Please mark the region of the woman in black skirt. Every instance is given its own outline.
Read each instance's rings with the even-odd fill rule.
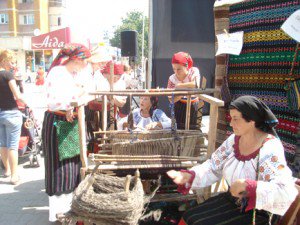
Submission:
[[[87,60],[91,55],[90,51],[84,46],[80,44],[69,44],[62,48],[52,64],[48,73],[46,81],[47,101],[48,109],[45,113],[44,117],[42,135],[44,155],[45,157],[45,184],[46,192],[49,196],[49,221],[53,222],[56,221],[56,213],[64,213],[70,210],[70,206],[72,198],[72,192],[78,185],[80,181],[80,171],[81,163],[79,153],[69,158],[63,159],[59,153],[59,149],[68,150],[76,148],[73,141],[69,141],[67,146],[59,147],[59,137],[66,137],[67,132],[60,136],[58,132],[57,124],[67,121],[66,125],[75,124],[77,119],[76,110],[70,105],[71,101],[75,101],[79,97],[85,93],[81,85],[76,79],[77,74],[87,66]]]
[[[168,84],[167,88],[171,89],[178,88],[182,88],[186,89],[191,88],[196,88],[200,86],[200,74],[199,69],[193,66],[193,61],[191,57],[188,53],[182,52],[178,52],[173,55],[172,60],[172,66],[174,74],[169,77]],[[171,104],[174,104],[174,109],[177,126],[178,129],[185,129],[185,120],[186,116],[187,100],[186,96],[174,96],[176,97],[169,96],[169,100]],[[192,96],[190,116],[190,129],[195,130],[201,128],[197,123],[197,114],[199,99],[194,96]]]
[[[168,174],[179,187],[179,191],[183,193],[188,193],[190,188],[195,189],[209,186],[224,178],[229,187],[229,192],[220,194],[185,212],[179,225],[225,225],[275,224],[276,218],[285,214],[298,193],[291,171],[288,167],[285,159],[283,146],[281,142],[277,137],[274,127],[278,122],[276,118],[269,108],[260,100],[252,96],[241,96],[230,104],[231,125],[234,133],[217,149],[207,161],[186,171],[169,171]]]

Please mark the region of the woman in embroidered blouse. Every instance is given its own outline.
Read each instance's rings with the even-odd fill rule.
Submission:
[[[195,189],[209,186],[218,181],[223,177],[230,187],[230,192],[224,193],[210,199],[196,207],[186,212],[179,224],[181,225],[218,224],[252,224],[253,219],[258,224],[269,224],[269,217],[268,213],[276,214],[280,216],[284,215],[290,205],[294,200],[298,193],[295,186],[291,171],[288,167],[285,159],[283,146],[280,140],[276,137],[276,133],[273,127],[278,123],[277,119],[267,106],[257,98],[250,96],[242,96],[231,103],[230,107],[231,125],[234,133],[212,154],[211,158],[202,164],[194,167],[188,171],[169,171],[168,174],[178,186],[183,193],[187,193],[190,188]],[[243,212],[241,213],[236,200],[241,203],[241,208]],[[273,216],[272,225],[277,216]]]
[[[171,89],[178,88],[188,89],[191,88],[196,88],[200,86],[200,74],[199,69],[193,66],[193,61],[191,57],[188,53],[182,52],[178,52],[173,55],[172,60],[172,66],[174,74],[169,77],[167,88]],[[174,108],[176,121],[178,129],[185,129],[186,107],[187,100],[185,96],[175,96],[173,101],[172,96],[169,96],[169,100],[171,103],[174,101]],[[192,101],[190,116],[190,129],[199,129],[199,126],[197,124],[197,112],[199,99],[192,95]]]
[[[73,120],[77,120],[73,107],[69,104],[85,93],[78,79],[77,74],[87,66],[87,60],[91,55],[90,51],[84,46],[80,44],[68,44],[63,48],[61,49],[51,66],[46,81],[46,86],[48,109],[45,113],[44,118],[42,136],[45,161],[45,180],[46,192],[49,196],[49,221],[56,221],[56,213],[63,213],[69,210],[72,198],[72,192],[78,185],[80,181],[80,157],[79,155],[72,158],[59,161],[56,128],[53,124],[57,121],[64,121],[73,122]]]
[[[142,96],[144,97],[140,97],[140,108],[135,109],[132,113],[133,115],[133,125],[135,128],[144,130],[144,129],[148,130],[165,129],[170,129],[171,127],[171,119],[168,117],[166,115],[162,110],[158,109],[157,108],[158,98],[155,96]],[[121,130],[128,126],[127,119],[128,121],[128,117],[123,117],[118,125],[118,129]]]

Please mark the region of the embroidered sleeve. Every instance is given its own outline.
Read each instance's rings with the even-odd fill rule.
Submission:
[[[298,193],[294,183],[291,170],[287,166],[284,155],[284,150],[282,144],[278,139],[274,138],[266,142],[260,151],[259,172],[259,178],[257,183],[256,196],[256,208],[260,210],[265,210],[275,214],[282,215],[286,212],[289,207],[294,200]]]
[[[187,195],[189,192],[191,188],[191,184],[192,184],[195,177],[195,172],[191,170],[181,170],[181,172],[186,172],[190,174],[191,174],[191,178],[190,179],[186,184],[182,185],[178,185],[177,190],[180,193],[184,195]]]
[[[172,76],[174,75],[171,75],[168,80],[168,83],[167,88],[170,89],[174,89],[176,84],[172,81]]]
[[[246,208],[246,212],[253,209],[255,206],[256,199],[256,195],[257,181],[253,180],[246,179],[246,181],[245,181],[247,185],[246,188],[247,194],[248,192],[247,198],[248,196],[248,203]]]
[[[198,68],[194,67],[192,67],[191,70],[191,81],[192,81],[196,82],[198,89],[200,86],[200,79],[201,75],[200,77],[200,72]]]
[[[135,126],[139,123],[141,119],[140,112],[140,108],[136,108],[138,109],[133,110],[133,118],[134,124]]]
[[[218,181],[222,178],[222,172],[224,163],[228,157],[233,151],[233,147],[232,147],[234,140],[234,135],[231,135],[212,155],[210,159],[207,160],[203,163],[192,168],[192,170],[196,173],[195,178],[192,184],[192,189],[203,188],[201,187],[206,187]]]
[[[153,121],[158,122],[160,122],[162,125],[163,129],[170,129],[171,127],[171,119],[161,110],[157,109],[157,111],[156,109],[153,115]]]

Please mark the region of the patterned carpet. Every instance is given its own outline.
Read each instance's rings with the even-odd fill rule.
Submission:
[[[300,122],[299,111],[292,111],[288,106],[286,94],[284,87],[285,79],[289,77],[289,73],[295,52],[296,42],[284,33],[280,28],[283,23],[292,13],[300,8],[300,0],[251,0],[253,1],[238,4],[231,6],[229,15],[230,23],[230,32],[244,31],[244,44],[242,52],[239,56],[230,55],[228,63],[228,82],[231,95],[234,99],[242,95],[253,95],[264,101],[272,110],[279,120],[279,124],[276,128],[285,148],[287,160],[290,164],[294,162],[296,150],[297,138],[297,130]],[[300,56],[298,55],[294,70],[294,74],[300,78]]]

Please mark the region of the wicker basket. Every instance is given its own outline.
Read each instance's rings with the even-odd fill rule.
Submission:
[[[148,200],[144,193],[140,178],[131,178],[130,185],[128,192],[125,191],[124,186],[126,178],[115,177],[102,174],[94,174],[85,177],[85,178],[76,189],[74,193],[71,209],[71,212],[76,214],[77,218],[88,219],[96,224],[115,225],[136,225],[143,213],[144,205]]]

